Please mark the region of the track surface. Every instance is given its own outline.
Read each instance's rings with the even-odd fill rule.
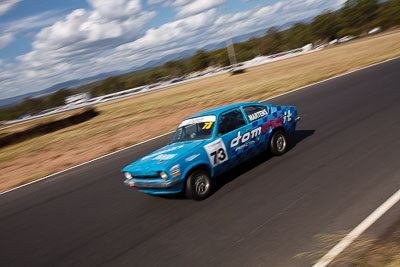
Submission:
[[[292,148],[282,157],[259,156],[219,179],[216,192],[202,203],[175,197],[156,197],[137,192],[123,186],[120,171],[122,167],[167,143],[169,135],[66,172],[51,178],[0,196],[0,266],[244,266],[310,266],[310,261],[294,258],[296,254],[319,247],[314,235],[352,229],[400,187],[400,58],[392,61],[328,81],[266,102],[296,106],[302,119],[298,125],[298,130],[292,138]],[[370,234],[376,234],[398,218],[400,209],[398,204],[370,230]]]

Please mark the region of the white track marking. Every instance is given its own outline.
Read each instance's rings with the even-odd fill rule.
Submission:
[[[125,150],[142,144],[172,133],[171,131],[167,133],[163,134],[147,140],[133,145],[102,156],[96,158],[82,163],[66,169],[49,175],[33,181],[14,188],[0,193],[2,195],[7,193],[29,185],[46,179],[70,170],[87,164],[92,162],[109,156]],[[281,96],[289,94],[315,85],[320,84],[333,79],[347,75],[352,73],[372,67],[378,65],[391,61],[395,60],[400,58],[400,56],[394,58],[363,67],[359,69],[338,75],[330,78],[301,87],[275,96],[270,97],[259,102],[264,102],[271,99],[277,98]]]
[[[392,207],[399,202],[400,198],[400,189],[396,192],[365,219],[336,245],[315,264],[314,263],[313,267],[324,267],[328,265],[332,260],[344,250],[358,237],[374,223],[388,211]]]

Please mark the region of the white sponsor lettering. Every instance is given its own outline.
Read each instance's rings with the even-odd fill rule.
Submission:
[[[178,145],[180,146],[177,146],[167,149],[157,152],[154,153],[150,155],[144,157],[140,160],[147,160],[147,159],[155,157],[162,154],[176,150],[185,147],[182,145]]]
[[[250,138],[251,136],[251,140],[252,140],[261,135],[262,129],[262,127],[261,126],[247,132],[242,136],[240,131],[238,131],[237,136],[231,140],[230,147],[233,148],[239,145],[240,144],[246,143]]]
[[[256,120],[265,116],[269,114],[268,113],[266,109],[262,109],[264,110],[261,110],[252,114],[248,115],[249,120],[252,121]]]
[[[251,138],[253,139],[258,136],[261,135],[261,130],[262,128],[260,127],[258,127],[252,130],[251,131]]]
[[[241,133],[239,130],[238,133],[237,137],[233,138],[231,141],[230,146],[231,148],[235,147],[239,144],[241,137]]]
[[[292,114],[290,110],[290,109],[286,112],[285,110],[283,118],[283,123],[286,123],[286,121],[290,122],[292,118]]]
[[[242,143],[247,142],[249,140],[250,136],[250,132],[248,132],[244,134],[242,138]]]
[[[156,160],[158,160],[162,161],[169,160],[175,157],[178,154],[162,154],[157,156],[153,159]]]
[[[199,154],[196,154],[192,155],[186,158],[185,160],[188,162],[189,162],[195,159],[199,156],[201,155]]]

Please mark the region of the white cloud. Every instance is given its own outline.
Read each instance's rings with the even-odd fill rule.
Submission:
[[[225,3],[227,0],[148,0],[148,4],[152,4],[159,3],[163,2],[163,7],[170,7],[174,8],[177,13],[176,17],[180,18],[195,15],[201,13],[219,6]]]
[[[17,3],[21,1],[22,0],[1,0],[0,3],[0,16],[1,16],[7,12],[14,7]]]
[[[194,2],[198,0],[193,1],[191,0],[176,0],[172,1],[173,0],[169,1],[171,6],[176,7],[182,7],[190,3],[190,2]]]
[[[80,64],[83,59],[87,59],[98,56],[102,52],[138,38],[144,24],[151,20],[155,16],[154,12],[141,11],[140,1],[127,1],[121,0],[112,2],[114,6],[110,6],[111,1],[95,0],[90,0],[91,5],[96,9],[91,11],[80,9],[75,10],[62,19],[51,26],[43,29],[36,35],[32,51],[19,57],[25,66],[31,66],[37,69],[42,68],[49,67],[53,64],[60,64],[65,61],[69,61],[69,66],[73,69],[74,65]],[[110,10],[116,10],[121,12],[110,12]],[[66,70],[66,64],[62,70]]]
[[[228,27],[234,36],[291,22],[296,21],[316,15],[326,9],[335,9],[341,6],[344,0],[284,0],[271,5],[266,5],[236,13],[226,14],[219,14],[215,8],[208,8],[224,1],[204,1],[203,12],[197,13],[198,8],[186,9],[198,14],[185,16],[148,30],[142,35],[143,25],[154,17],[156,13],[143,10],[138,1],[106,1],[116,5],[111,8],[105,1],[91,0],[92,10],[78,9],[66,16],[49,27],[44,28],[36,35],[32,51],[19,57],[20,64],[13,67],[3,68],[2,76],[5,80],[0,80],[0,98],[42,89],[57,83],[73,79],[88,77],[99,73],[117,70],[122,70],[141,65],[153,60],[157,60],[168,55],[188,50],[201,48],[209,44],[226,40],[223,24],[227,23]],[[178,11],[198,1],[177,0],[169,4]],[[107,9],[121,10],[120,15],[110,14]]]
[[[6,29],[13,32],[17,32],[26,31],[31,29],[44,27],[50,25],[59,20],[59,16],[60,12],[58,11],[47,11],[42,13],[21,19],[4,24],[1,28]]]
[[[171,46],[171,44],[187,42],[189,37],[190,38],[196,37],[209,31],[213,28],[213,21],[215,20],[216,14],[215,10],[210,10],[210,11],[182,19],[167,23],[157,28],[153,28],[147,31],[145,36],[133,42],[118,47],[117,51],[126,51],[129,53],[147,51],[155,48],[162,49],[167,46]]]
[[[333,10],[341,7],[345,0],[333,0],[329,1],[323,0],[283,0],[272,5],[260,6],[248,11],[245,11],[234,14],[227,14],[219,17],[216,22],[217,25],[222,25],[225,23],[228,25],[232,32],[238,32],[242,33],[254,31],[262,29],[266,29],[270,27],[283,25],[290,22],[294,22],[317,15],[324,10],[329,9]]]
[[[5,47],[14,40],[14,34],[10,32],[5,32],[0,35],[0,49]]]
[[[126,18],[139,13],[142,9],[140,0],[112,0],[114,1],[106,0],[88,0],[88,1],[95,11],[93,12],[98,13],[97,16],[107,20]]]
[[[36,35],[30,52],[16,58],[21,62],[12,69],[7,70],[8,74],[19,73],[14,75],[15,79],[19,76],[18,80],[11,86],[15,94],[20,94],[26,91],[33,91],[41,89],[55,83],[78,77],[84,77],[100,72],[107,67],[95,65],[96,59],[101,57],[109,51],[120,45],[137,39],[140,35],[144,24],[148,22],[155,17],[156,13],[142,10],[141,1],[137,0],[118,0],[114,1],[94,0],[88,0],[93,10],[79,9],[75,10],[49,27],[44,28]],[[5,83],[0,81],[0,88],[5,88]],[[21,28],[24,23],[20,22],[15,28]],[[5,93],[1,90],[0,97],[5,97]]]
[[[59,12],[45,12],[40,14],[13,21],[1,24],[0,25],[0,49],[5,47],[14,41],[16,35],[21,32],[25,32],[36,28],[40,28],[51,24],[58,20],[57,16]]]
[[[150,5],[152,5],[160,3],[164,1],[165,0],[149,0],[146,2]]]
[[[225,3],[225,0],[197,0],[193,1],[188,4],[184,5],[178,9],[177,17],[182,17],[194,15],[216,7],[221,5]]]

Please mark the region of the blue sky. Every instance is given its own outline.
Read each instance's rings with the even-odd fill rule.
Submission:
[[[225,23],[235,35],[239,35],[270,27],[276,26],[314,16],[326,9],[334,10],[342,6],[344,0],[169,0],[73,0],[64,1],[43,0],[0,0],[0,99],[40,90],[64,81],[92,76],[104,72],[123,70],[142,65],[149,61],[156,60],[167,55],[193,48],[200,48],[212,43],[224,41],[225,36],[223,27]]]

